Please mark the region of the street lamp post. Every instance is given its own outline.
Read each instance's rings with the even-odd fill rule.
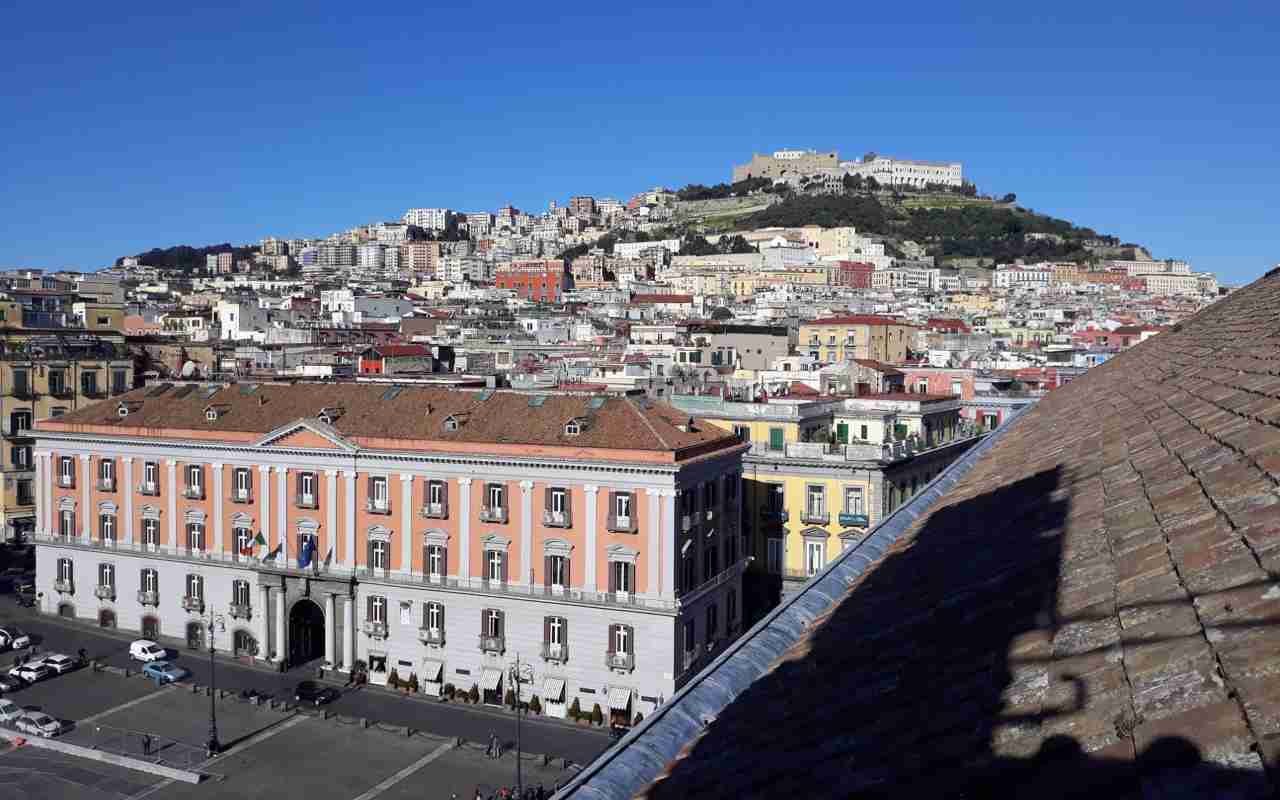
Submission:
[[[216,710],[216,697],[215,662],[214,658],[215,650],[214,640],[216,624],[220,624],[225,631],[225,616],[215,613],[210,609],[207,627],[209,638],[210,677],[210,688],[209,730],[207,744],[207,753],[209,757],[219,755],[221,748],[217,731]]]
[[[522,683],[533,682],[533,670],[529,664],[521,662],[519,654],[517,652],[515,664],[509,671],[509,677],[515,685],[516,747],[517,758],[516,763],[517,797],[521,796],[523,790],[522,779],[521,736],[521,696],[520,687]]]

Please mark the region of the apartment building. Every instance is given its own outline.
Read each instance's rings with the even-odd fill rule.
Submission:
[[[741,574],[746,562],[739,529],[743,443],[729,433],[664,405],[622,398],[373,385],[156,385],[36,428],[38,577],[42,612],[203,647],[201,619],[214,612],[226,615],[228,632],[215,645],[238,656],[293,666],[320,660],[342,671],[365,665],[374,683],[415,674],[426,692],[476,686],[488,702],[502,702],[508,666],[518,657],[535,668],[533,690],[551,714],[562,714],[576,700],[587,710],[597,703],[619,723],[650,712],[735,637],[741,626]]]
[[[0,424],[3,436],[0,470],[3,474],[3,489],[0,493],[0,540],[26,539],[34,532],[36,515],[33,458],[34,440],[32,430],[37,420],[60,417],[112,396],[121,395],[133,388],[133,362],[120,340],[93,336],[67,337],[34,335],[20,342],[7,338],[0,360]]]
[[[674,395],[670,401],[678,408],[731,431],[751,447],[743,459],[743,525],[751,552],[768,573],[782,579],[784,593],[821,571],[832,558],[858,541],[974,443],[981,432],[961,419],[959,397],[898,393],[842,398],[770,401],[765,403],[727,402],[714,398]]]
[[[495,276],[495,286],[500,289],[514,290],[519,297],[540,302],[561,302],[563,291],[572,288],[572,277],[563,259],[549,259],[547,260],[516,260],[498,267]]]
[[[904,362],[915,335],[915,327],[900,320],[872,315],[855,315],[814,320],[800,325],[798,348],[816,359],[830,362],[857,359],[869,359],[891,364],[899,364]]]

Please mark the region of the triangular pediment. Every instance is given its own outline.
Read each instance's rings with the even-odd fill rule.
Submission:
[[[358,450],[357,446],[346,439],[334,427],[313,419],[300,419],[273,430],[256,442],[254,446],[286,449],[337,450],[351,452]]]

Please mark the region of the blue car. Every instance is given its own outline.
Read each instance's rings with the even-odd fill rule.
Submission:
[[[168,661],[158,660],[150,662],[143,667],[142,671],[143,675],[156,681],[158,686],[175,682],[183,679],[190,675],[189,671]]]

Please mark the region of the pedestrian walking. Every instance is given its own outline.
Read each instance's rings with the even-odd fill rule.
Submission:
[[[150,756],[152,741],[150,734],[143,734],[142,739],[143,754],[146,756]]]
[[[484,800],[483,796],[478,785],[475,791],[474,800]]]

